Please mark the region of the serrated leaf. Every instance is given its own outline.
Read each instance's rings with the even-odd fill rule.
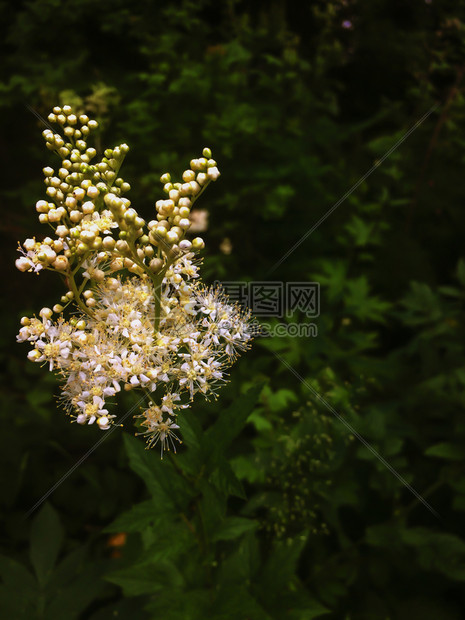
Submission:
[[[220,582],[223,583],[237,584],[253,580],[254,576],[260,565],[260,552],[258,542],[256,537],[252,532],[250,534],[243,536],[236,546],[236,548],[228,557],[227,555],[221,565],[220,574]]]
[[[28,595],[18,596],[18,592],[21,592],[19,584],[15,590],[4,585],[0,585],[0,609],[2,614],[2,618],[6,618],[9,620],[24,620],[37,617],[37,599],[39,595],[34,598]]]
[[[228,586],[222,587],[218,590],[216,598],[208,615],[212,620],[229,620],[232,618],[247,618],[247,620],[271,620],[272,616],[269,615],[252,595],[243,585]]]
[[[50,589],[57,590],[71,581],[79,570],[83,563],[84,563],[87,551],[85,546],[81,546],[70,553],[60,562],[53,572],[49,585]]]
[[[126,596],[136,596],[144,594],[155,594],[158,590],[172,589],[181,587],[184,583],[183,577],[174,564],[170,562],[158,560],[156,563],[150,562],[146,562],[132,566],[126,569],[106,575],[105,579],[122,587],[123,591]]]
[[[97,562],[93,561],[79,566],[79,570],[75,574],[69,583],[65,586],[52,590],[52,599],[48,604],[45,611],[45,617],[49,620],[60,620],[65,617],[70,620],[79,617],[81,613],[105,589],[105,582],[102,581],[101,576],[107,566],[106,562]]]
[[[224,520],[226,511],[226,504],[227,498],[225,494],[221,493],[212,485],[205,480],[201,480],[199,484],[199,489],[202,493],[202,498],[200,504],[201,511],[202,511],[204,527],[207,532],[214,532]]]
[[[122,620],[127,619],[146,620],[150,620],[150,616],[144,608],[146,604],[146,599],[142,597],[140,598],[126,598],[119,601],[115,601],[104,607],[101,607],[94,615],[93,613],[89,620]]]
[[[64,534],[60,519],[55,511],[47,502],[35,518],[32,523],[30,538],[30,558],[40,585],[44,586],[49,579],[56,562],[62,543]]]
[[[150,618],[164,620],[206,620],[212,617],[207,610],[211,602],[211,592],[206,588],[202,588],[188,589],[187,587],[175,588],[168,586],[158,590],[154,596],[150,597],[150,601],[145,607],[151,614]]]
[[[155,518],[159,517],[160,512],[159,507],[155,504],[153,500],[147,500],[136,505],[128,511],[120,515],[110,524],[104,528],[103,532],[137,532],[142,530],[153,523]]]
[[[463,296],[463,291],[462,291],[457,288],[449,286],[439,286],[437,290],[443,295],[452,297],[459,298]]]
[[[398,531],[396,527],[390,524],[381,524],[368,527],[366,531],[366,541],[367,543],[376,547],[389,547],[393,548],[398,542]]]
[[[201,425],[195,416],[190,412],[180,412],[177,417],[177,422],[180,427],[180,431],[183,443],[188,449],[183,449],[175,456],[178,465],[185,474],[196,477],[201,469],[204,461],[204,434]]]
[[[217,421],[206,433],[206,439],[213,455],[223,452],[240,432],[244,426],[257,401],[258,397],[264,386],[264,382],[261,382],[248,390],[246,394],[239,396],[225,412],[221,413]]]
[[[247,423],[253,424],[258,432],[272,431],[273,426],[269,419],[262,414],[264,410],[260,411],[256,410],[251,413],[247,419]]]
[[[200,448],[203,437],[203,432],[200,423],[190,411],[188,412],[180,411],[177,417],[178,422],[182,436],[183,443],[192,450]]]
[[[161,460],[159,454],[150,450],[146,450],[141,442],[125,433],[123,437],[131,468],[143,479],[154,500],[160,507],[160,511],[166,511],[173,508],[180,509],[188,504],[195,491],[173,467],[167,459]]]
[[[298,536],[284,541],[276,542],[264,567],[261,573],[260,581],[264,590],[273,593],[273,596],[277,596],[280,589],[287,587],[295,575],[296,565],[308,538],[308,533],[305,532]]]
[[[403,529],[401,532],[401,537],[404,543],[415,548],[418,558],[419,565],[425,570],[430,571],[434,570],[443,574],[454,580],[461,581],[465,581],[465,542],[456,536],[447,533],[437,532],[421,527]]]
[[[229,462],[223,459],[218,463],[218,467],[211,475],[209,479],[210,482],[215,485],[218,490],[227,496],[230,495],[234,495],[242,499],[246,499],[245,491],[241,482],[234,472]]]
[[[458,262],[457,267],[457,277],[460,283],[464,286],[465,286],[465,260],[461,258]]]
[[[258,526],[258,522],[254,520],[241,517],[236,517],[232,516],[226,518],[211,539],[214,541],[223,540],[232,540],[238,538],[248,532],[256,530]]]
[[[141,477],[144,481],[154,498],[163,500],[167,499],[164,492],[156,478],[153,466],[149,463],[148,452],[139,441],[125,433],[124,432],[123,437],[125,448],[129,458],[129,462],[131,469]]]
[[[17,592],[21,590],[25,596],[35,596],[38,592],[37,581],[25,566],[13,559],[3,555],[0,555],[0,576],[4,585],[10,590]]]
[[[456,445],[452,444],[448,442],[442,442],[430,447],[425,451],[425,455],[430,456],[441,458],[448,460],[459,461],[464,459],[464,454],[463,449]]]
[[[461,495],[463,496],[458,496],[454,497],[452,505],[453,510],[464,511],[465,511],[465,496]]]

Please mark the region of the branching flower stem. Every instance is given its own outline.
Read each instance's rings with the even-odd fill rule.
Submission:
[[[107,410],[107,400],[122,390],[142,390],[147,402],[139,416],[148,448],[160,445],[162,458],[164,450],[175,449],[178,441],[176,417],[180,409],[187,409],[197,392],[208,398],[225,380],[225,369],[234,363],[239,352],[248,349],[253,336],[249,313],[230,303],[220,288],[198,285],[199,268],[194,256],[206,246],[200,237],[188,239],[192,207],[208,186],[220,174],[209,148],[204,148],[201,157],[193,159],[179,182],[172,182],[169,172],[160,176],[166,198],[156,202],[154,218],[146,223],[125,195],[132,187],[117,175],[129,147],[125,143],[105,151],[99,161],[93,162],[97,155],[96,149],[87,145],[87,136],[98,128],[98,123],[84,114],[77,114],[67,105],[53,108],[43,134],[47,149],[56,153],[60,159],[59,169],[43,168],[47,198],[35,203],[40,222],[54,231],[42,240],[26,239],[19,249],[21,256],[15,263],[22,272],[56,271],[69,289],[52,308],[41,308],[38,317],[23,317],[17,340],[32,344],[27,357],[33,362],[46,363],[64,377],[63,398],[67,412],[80,424],[97,424],[101,430],[108,430],[116,417]],[[208,540],[199,500],[196,512],[196,529],[208,556]],[[67,321],[64,312],[73,301],[75,309],[74,316]],[[199,484],[202,471],[193,483]]]
[[[90,310],[83,302],[80,296],[84,283],[81,286],[79,290],[77,286],[74,277],[73,272],[68,275],[67,281],[71,291],[73,292],[75,301],[81,311],[82,311],[89,316],[93,316]]]

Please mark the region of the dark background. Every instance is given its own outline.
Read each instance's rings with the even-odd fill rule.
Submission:
[[[1,258],[4,276],[0,339],[3,374],[0,399],[2,539],[0,606],[4,618],[194,618],[460,619],[464,609],[465,414],[464,301],[465,29],[463,3],[416,0],[224,2],[205,0],[168,2],[115,0],[0,2],[2,29],[0,74]],[[26,513],[101,437],[96,428],[71,425],[58,404],[59,380],[26,359],[27,347],[15,343],[20,317],[54,303],[62,292],[53,274],[22,274],[14,268],[17,241],[43,233],[35,215],[35,201],[44,197],[41,168],[54,163],[40,136],[43,126],[29,108],[46,117],[54,105],[68,103],[100,121],[97,148],[126,142],[132,147],[121,174],[132,184],[131,201],[149,219],[162,192],[158,177],[166,170],[177,176],[208,144],[223,174],[200,200],[209,213],[203,273],[204,281],[265,280],[320,282],[321,309],[315,338],[261,338],[237,363],[217,403],[196,402],[184,429],[185,444],[175,462],[144,453],[142,440],[131,440],[131,423],[111,434],[30,517]],[[276,270],[272,266],[426,113],[427,117]],[[338,412],[431,506],[425,506],[333,413]],[[242,418],[235,431],[218,421]],[[133,403],[123,397],[117,410],[122,415]],[[237,399],[265,380],[261,392]],[[298,312],[287,321],[307,322]],[[220,456],[223,435],[230,443]]]

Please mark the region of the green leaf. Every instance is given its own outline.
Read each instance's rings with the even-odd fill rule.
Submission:
[[[311,620],[314,618],[320,618],[332,612],[326,607],[316,600],[312,598],[303,595],[299,597],[303,599],[300,603],[293,603],[291,596],[290,598],[290,605],[294,604],[296,608],[291,610],[287,616],[291,620]]]
[[[463,496],[458,496],[454,497],[452,505],[453,509],[453,510],[464,511],[465,511],[465,496],[461,495]]]
[[[143,479],[148,489],[161,511],[165,511],[173,508],[182,509],[188,504],[195,491],[173,467],[169,460],[161,460],[158,452],[145,449],[143,443],[125,433],[123,437],[131,468]]]
[[[252,411],[262,390],[265,383],[260,382],[248,390],[246,394],[239,396],[225,412],[221,413],[217,421],[206,433],[206,439],[210,448],[215,456],[224,451],[241,431],[245,424],[248,417]]]
[[[126,596],[135,596],[145,594],[153,594],[160,590],[179,588],[184,584],[184,579],[174,563],[159,560],[155,563],[150,561],[134,565],[122,570],[106,575],[105,579],[122,587],[123,591]]]
[[[430,456],[441,458],[448,460],[459,461],[464,459],[464,453],[463,449],[458,446],[451,443],[446,442],[442,442],[432,446],[425,451],[425,455]]]
[[[427,571],[434,570],[443,574],[454,580],[465,581],[465,542],[456,536],[446,533],[432,531],[422,527],[417,527],[401,530],[401,538],[406,544],[415,548],[418,558],[418,563],[420,567]]]
[[[458,262],[457,267],[457,277],[460,283],[465,287],[465,261],[462,257]]]
[[[231,467],[236,477],[240,480],[246,480],[251,483],[263,483],[266,476],[266,470],[257,466],[258,457],[246,455],[240,455],[230,460]]]
[[[374,242],[373,235],[373,229],[374,225],[372,222],[363,220],[363,219],[356,215],[354,215],[345,227],[352,237],[356,246],[363,246],[370,242]]]
[[[145,607],[151,614],[150,618],[164,620],[205,620],[216,617],[208,611],[211,604],[211,599],[212,593],[205,587],[194,588],[188,589],[188,586],[180,587],[170,587],[169,585],[164,588],[158,590],[154,596],[150,597],[150,601]]]
[[[177,422],[180,426],[180,430],[182,438],[182,442],[188,449],[183,449],[175,456],[177,463],[184,473],[196,477],[202,466],[204,461],[204,434],[201,425],[196,417],[190,412],[180,412],[177,417]]]
[[[32,597],[30,593],[24,592],[21,588],[21,584],[17,584],[14,589],[0,584],[0,609],[2,613],[2,618],[8,618],[8,620],[26,620],[38,617],[37,616],[37,602],[39,598],[39,595]]]
[[[452,297],[457,298],[459,298],[463,296],[463,291],[457,288],[449,286],[439,286],[437,290],[443,295]]]
[[[127,619],[150,620],[150,616],[144,608],[146,604],[146,601],[144,597],[138,598],[125,598],[118,601],[114,601],[107,605],[98,609],[98,611],[90,616],[90,620],[123,620]]]
[[[221,583],[237,584],[252,581],[260,565],[260,554],[258,542],[256,536],[252,533],[244,536],[238,542],[231,554],[225,558],[221,565],[219,578]]]
[[[133,437],[123,432],[123,437],[125,448],[129,458],[129,462],[131,469],[143,479],[151,494],[157,499],[166,499],[162,488],[156,478],[154,469],[149,462],[148,451],[144,449],[143,445]]]
[[[217,469],[210,476],[209,481],[216,486],[218,490],[227,496],[234,495],[242,499],[246,499],[245,491],[241,482],[234,472],[229,462],[224,459],[219,461]]]
[[[389,524],[381,524],[368,527],[366,530],[366,542],[371,545],[377,547],[384,547],[393,548],[399,544],[398,528],[396,526]]]
[[[210,532],[216,531],[225,518],[227,496],[217,490],[214,486],[210,484],[203,478],[199,483],[199,489],[202,493],[202,498],[200,504],[200,508],[205,531]]]
[[[232,516],[226,518],[214,534],[212,538],[213,541],[224,540],[232,540],[240,537],[245,533],[256,530],[258,526],[258,522],[254,520],[241,517],[236,517]]]
[[[27,568],[18,562],[4,555],[0,555],[0,574],[4,586],[9,590],[16,593],[20,592],[27,598],[35,597],[38,593],[37,582],[34,577],[27,569]]]
[[[160,516],[160,507],[152,500],[147,500],[147,501],[137,504],[128,511],[120,515],[109,525],[104,528],[103,532],[137,532],[142,530],[153,523],[155,518]]]
[[[58,514],[47,502],[32,523],[30,538],[30,558],[40,585],[44,586],[49,579],[56,562],[62,544],[64,532]]]
[[[254,425],[257,431],[261,432],[266,431],[271,431],[273,428],[273,426],[269,419],[263,415],[264,410],[262,408],[262,411],[256,410],[249,415],[247,422]]]
[[[202,428],[197,418],[190,412],[180,411],[177,416],[177,420],[180,426],[180,431],[181,431],[184,444],[191,449],[199,449],[201,445],[203,437],[203,433]]]
[[[87,550],[85,546],[81,546],[69,553],[57,566],[53,572],[49,585],[50,590],[59,590],[73,579],[78,572],[85,561]]]
[[[55,581],[51,582],[50,590],[52,594],[52,599],[48,604],[45,611],[45,617],[49,620],[60,620],[65,617],[71,619],[78,618],[88,605],[100,595],[105,588],[105,582],[102,581],[101,576],[104,572],[107,566],[106,562],[93,562],[82,563],[78,560],[83,558],[79,551],[70,555],[65,566],[61,566],[62,576],[71,568],[71,565],[75,565],[76,569],[71,579],[64,585],[57,587]]]
[[[260,581],[262,585],[264,593],[269,592],[269,597],[274,598],[279,597],[279,592],[287,589],[290,583],[295,577],[295,573],[298,560],[306,543],[309,534],[305,532],[300,535],[292,539],[276,542],[264,567],[261,572]]]
[[[232,618],[245,618],[248,620],[271,620],[272,618],[242,584],[231,586],[221,587],[218,591],[214,602],[208,616],[213,620],[229,620]]]
[[[182,557],[196,549],[198,542],[196,529],[197,525],[187,520],[187,517],[183,518],[179,515],[167,519],[165,515],[160,517],[153,527],[149,527],[141,532],[143,546],[147,553],[147,558],[153,562],[175,562],[184,564]]]

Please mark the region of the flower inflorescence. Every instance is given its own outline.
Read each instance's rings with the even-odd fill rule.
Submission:
[[[125,196],[131,187],[118,174],[129,148],[125,143],[108,150],[97,164],[97,151],[87,145],[87,136],[98,128],[98,123],[84,115],[75,115],[70,106],[54,107],[47,120],[60,126],[61,132],[46,129],[43,133],[47,148],[56,152],[61,160],[57,171],[49,167],[44,168],[47,199],[35,203],[40,222],[49,226],[54,234],[41,240],[28,239],[18,248],[22,256],[15,262],[18,270],[38,273],[44,269],[57,271],[68,290],[53,308],[42,308],[38,317],[22,317],[18,341],[33,344],[28,356],[31,361],[48,364],[50,370],[59,372],[65,379],[62,394],[66,410],[78,424],[96,424],[103,430],[109,430],[115,417],[107,408],[107,399],[122,390],[141,389],[146,397],[145,408],[137,417],[149,447],[159,442],[162,450],[176,447],[176,416],[179,410],[188,408],[197,392],[209,397],[226,379],[225,371],[250,344],[252,333],[250,314],[231,304],[220,288],[206,287],[200,281],[196,255],[205,245],[201,238],[188,239],[191,207],[210,182],[218,178],[219,172],[208,148],[203,149],[202,157],[191,161],[180,182],[172,182],[168,172],[160,177],[167,198],[156,202],[156,217],[146,224]]]

